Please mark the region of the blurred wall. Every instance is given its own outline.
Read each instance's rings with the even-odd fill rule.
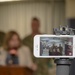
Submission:
[[[53,2],[54,1],[50,2],[52,1],[38,2],[40,1],[35,2],[31,1],[33,2],[26,2],[22,1],[24,2],[12,2],[4,3],[0,3],[0,30],[7,32],[7,31],[11,30],[15,30],[21,35],[21,39],[22,38],[30,33],[31,33],[31,28],[30,30],[31,25],[30,27],[32,17],[36,17],[40,19],[41,23],[41,29],[40,27],[41,32],[46,33],[52,34],[53,33],[52,29],[53,31],[53,27],[58,27],[60,25],[64,25],[65,23],[65,3],[63,1],[59,1]]]
[[[66,16],[67,20],[69,18],[75,18],[75,0],[66,0]]]

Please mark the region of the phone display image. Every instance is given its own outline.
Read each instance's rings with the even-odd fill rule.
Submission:
[[[73,37],[40,37],[40,54],[39,52],[40,56],[73,56]]]

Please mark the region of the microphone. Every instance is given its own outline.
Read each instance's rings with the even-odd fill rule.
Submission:
[[[16,49],[10,49],[8,55],[7,60],[7,64],[10,65],[14,64],[18,64],[18,60],[17,51]]]

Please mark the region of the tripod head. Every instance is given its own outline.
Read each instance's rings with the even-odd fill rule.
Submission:
[[[59,26],[59,28],[54,28],[53,30],[55,35],[74,35],[73,29],[68,26]]]

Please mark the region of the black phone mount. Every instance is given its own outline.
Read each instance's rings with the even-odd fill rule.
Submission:
[[[59,58],[55,59],[55,62],[57,66],[56,67],[56,75],[69,75],[69,72],[72,59],[68,58]],[[53,30],[55,35],[74,35],[73,29],[68,27],[69,26],[61,26],[58,28],[54,28]]]

